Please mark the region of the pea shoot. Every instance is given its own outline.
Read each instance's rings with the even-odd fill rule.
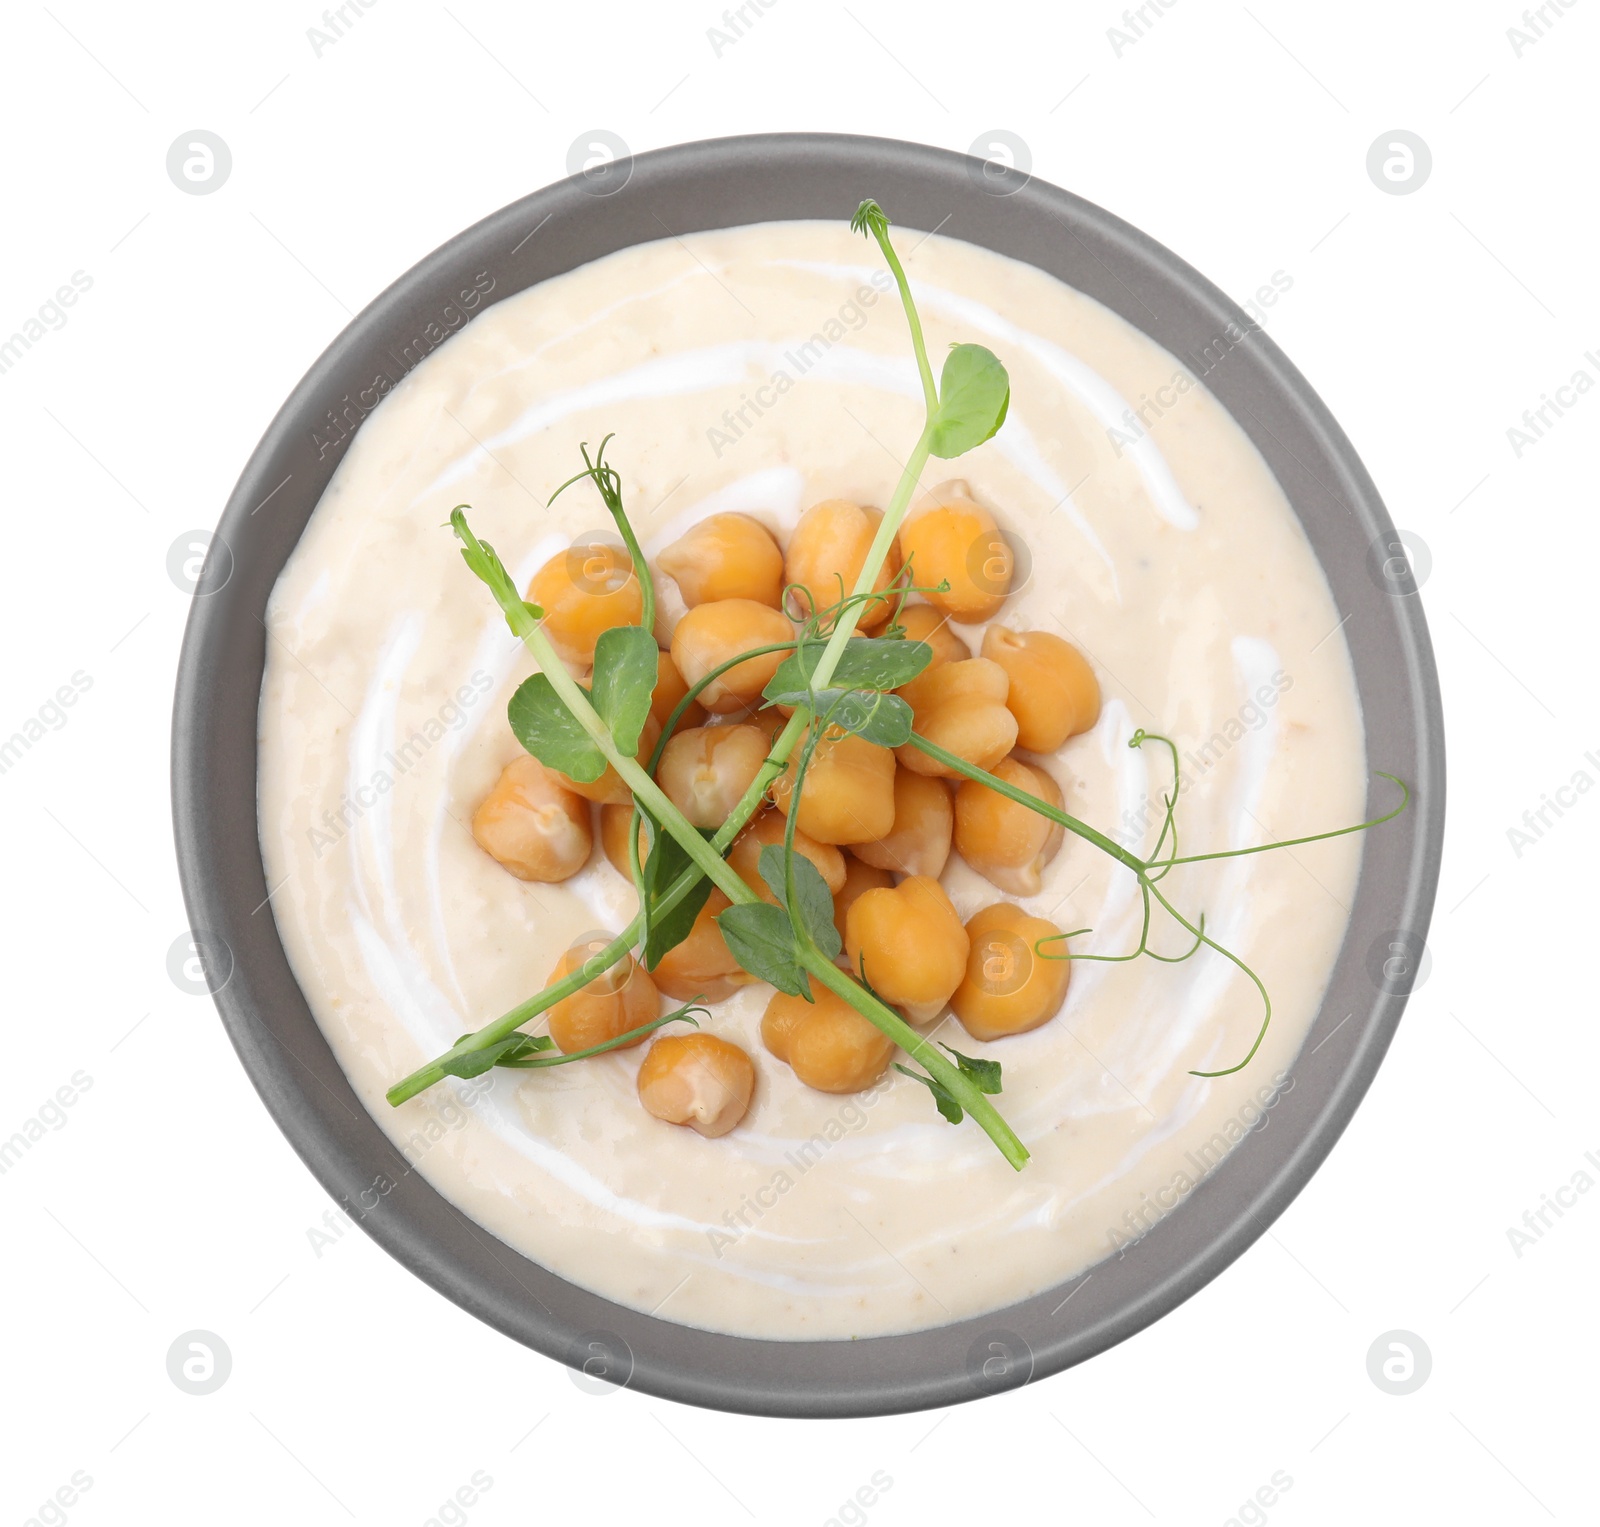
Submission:
[[[1271,1018],[1271,998],[1254,970],[1206,932],[1206,916],[1181,913],[1160,885],[1176,866],[1261,852],[1374,828],[1405,809],[1408,793],[1391,812],[1351,827],[1252,848],[1180,856],[1176,812],[1181,787],[1177,746],[1157,733],[1135,732],[1128,746],[1164,745],[1171,753],[1172,784],[1155,849],[1143,858],[1083,821],[916,732],[913,708],[897,691],[934,664],[933,646],[909,637],[900,617],[910,594],[948,592],[949,582],[919,586],[910,561],[883,587],[878,583],[928,460],[957,458],[994,436],[1007,419],[1011,384],[1000,358],[979,344],[952,345],[936,382],[917,311],[882,208],[869,199],[858,208],[850,228],[875,241],[892,273],[908,323],[925,409],[923,425],[882,515],[854,585],[823,606],[825,591],[794,585],[784,591],[783,609],[797,612],[793,639],[751,646],[697,676],[670,715],[645,763],[638,758],[659,670],[652,575],[624,505],[622,477],[606,456],[608,436],[552,498],[583,480],[593,484],[622,537],[639,584],[640,618],[600,632],[587,685],[573,678],[543,627],[546,611],[519,592],[493,547],[473,534],[464,504],[449,516],[467,568],[484,583],[539,668],[509,700],[509,726],[529,755],[576,782],[592,782],[613,768],[632,794],[628,865],[640,908],[627,927],[579,966],[395,1085],[386,1096],[396,1106],[448,1076],[469,1077],[500,1067],[532,1070],[606,1053],[706,1009],[690,1004],[605,1044],[569,1055],[546,1056],[553,1041],[523,1032],[526,1024],[634,952],[649,971],[688,936],[715,889],[730,902],[716,920],[728,948],[744,971],[790,997],[814,1004],[817,984],[855,1010],[911,1061],[895,1068],[927,1087],[938,1114],[955,1125],[970,1117],[1019,1171],[1030,1154],[991,1100],[1003,1090],[1000,1063],[968,1057],[919,1033],[872,989],[867,969],[843,970],[832,895],[816,865],[795,847],[804,781],[823,747],[852,736],[881,749],[914,749],[944,773],[978,782],[1064,828],[1120,863],[1138,882],[1144,915],[1137,948],[1123,955],[1070,954],[1067,943],[1089,929],[1038,938],[1030,950],[1040,960],[1185,961],[1207,947],[1236,966],[1256,986],[1265,1010],[1255,1041],[1238,1064],[1196,1076],[1221,1077],[1242,1069],[1259,1050]],[[792,712],[733,810],[715,830],[693,826],[654,779],[666,744],[687,712],[724,674],[756,657],[776,664],[760,700]],[[756,866],[774,901],[763,900],[729,864],[725,855],[786,770],[791,773],[783,841],[762,846]],[[1159,954],[1149,946],[1153,907],[1164,910],[1192,940],[1180,954]],[[881,636],[857,634],[870,606],[880,616],[885,600],[893,607]]]

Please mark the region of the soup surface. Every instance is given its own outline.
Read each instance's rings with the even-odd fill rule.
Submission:
[[[746,1046],[760,1073],[751,1113],[730,1135],[712,1140],[647,1116],[634,1090],[642,1047],[555,1069],[450,1081],[393,1110],[384,1089],[536,990],[575,938],[625,926],[636,897],[602,854],[561,885],[519,882],[476,845],[466,824],[517,746],[505,703],[533,665],[458,554],[446,518],[462,502],[522,585],[548,557],[610,524],[591,484],[546,501],[604,435],[649,556],[716,510],[749,512],[785,539],[804,508],[827,497],[883,504],[922,425],[922,404],[902,310],[873,245],[835,225],[785,222],[664,240],[613,255],[499,303],[486,273],[474,318],[419,363],[362,423],[272,595],[260,724],[260,832],[277,925],[311,1007],[356,1092],[420,1174],[491,1233],[557,1273],[610,1298],[685,1324],[772,1338],[845,1338],[924,1328],[992,1310],[1058,1284],[1129,1243],[1184,1199],[1247,1128],[1268,1126],[1337,955],[1359,867],[1360,836],[1175,870],[1162,887],[1256,969],[1274,998],[1274,1022],[1250,1066],[1217,1081],[1189,1075],[1240,1060],[1261,1023],[1259,996],[1222,958],[1076,964],[1063,1012],[1037,1031],[982,1045],[947,1018],[936,1037],[1005,1064],[1000,1107],[1033,1156],[1015,1173],[976,1126],[944,1124],[921,1084],[893,1073],[869,1093],[840,1098],[808,1090],[761,1047],[759,1021],[771,988],[757,984],[716,1007],[709,1028]],[[1011,411],[999,435],[955,463],[931,463],[924,488],[958,474],[1027,550],[1001,623],[1065,635],[1090,656],[1106,698],[1098,725],[1046,759],[1070,811],[1138,850],[1152,848],[1170,775],[1164,748],[1127,746],[1136,727],[1171,735],[1183,753],[1182,850],[1197,854],[1358,822],[1365,802],[1365,741],[1339,614],[1300,527],[1264,461],[1189,368],[1100,305],[1037,270],[955,240],[897,231],[935,362],[957,340],[989,345],[1011,373]],[[1075,952],[1113,954],[1137,946],[1140,904],[1132,876],[1071,835],[1027,908],[1073,931]],[[1000,895],[953,856],[943,882],[963,918]],[[1152,946],[1177,954],[1190,937],[1159,920]],[[670,620],[674,586],[657,579]]]

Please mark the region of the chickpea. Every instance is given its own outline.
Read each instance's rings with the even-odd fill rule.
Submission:
[[[696,1033],[659,1038],[642,1061],[637,1078],[638,1096],[647,1113],[670,1124],[687,1125],[706,1138],[716,1138],[731,1131],[746,1114],[755,1087],[755,1069],[749,1054],[739,1046],[712,1034]]]
[[[660,1017],[660,1001],[656,985],[644,968],[629,954],[574,993],[555,1003],[547,1012],[550,1036],[564,1054],[571,1054],[617,1038]],[[597,937],[577,943],[563,955],[545,983],[547,988],[577,970],[604,945]],[[619,1048],[630,1048],[644,1041],[642,1036]]]
[[[902,1007],[914,1022],[927,1022],[938,1015],[961,981],[967,965],[968,937],[944,889],[934,879],[915,875],[893,889],[867,890],[854,902],[847,915],[845,940],[852,974],[861,975],[885,1001]]]
[[[657,566],[677,583],[687,608],[709,602],[737,598],[753,600],[776,609],[781,607],[785,557],[771,533],[755,519],[741,513],[719,513],[706,518],[662,551],[656,559]]]
[[[850,733],[838,733],[822,738],[808,764],[799,805],[798,827],[820,843],[851,844],[877,841],[893,829],[895,817],[895,756],[890,750]],[[783,772],[773,781],[772,796],[779,808],[787,814],[802,745],[797,746]]]
[[[755,979],[742,969],[727,946],[715,918],[730,905],[729,897],[714,887],[687,938],[667,952],[656,965],[653,976],[659,990],[680,1003],[698,999],[709,1003],[723,1000]]]
[[[930,669],[943,663],[969,660],[973,655],[965,641],[950,628],[948,615],[929,604],[906,605],[899,614],[897,622],[904,629],[907,640],[925,642],[934,650]]]
[[[1070,962],[1064,958],[1047,958],[1035,952],[1035,943],[1061,933],[1052,922],[1026,914],[1020,907],[1004,902],[990,905],[974,915],[965,926],[971,944],[964,976],[950,1002],[956,1016],[970,1035],[978,1040],[991,1040],[1034,1029],[1055,1016],[1065,999],[1070,977]],[[1059,941],[1048,949],[1051,954],[1065,954],[1064,942]]]
[[[1100,685],[1082,651],[1060,637],[1044,631],[1016,632],[993,624],[985,630],[980,654],[1004,667],[1011,681],[1007,704],[1018,722],[1018,746],[1031,752],[1052,753],[1070,737],[1091,729],[1098,720],[1101,703]]]
[[[533,576],[526,597],[546,611],[541,628],[563,660],[578,670],[592,667],[597,639],[606,629],[638,623],[643,611],[642,593],[628,550],[598,541],[557,553]]]
[[[711,728],[732,725],[752,726],[760,729],[767,739],[769,748],[787,722],[790,713],[768,705],[763,701],[758,701],[756,708],[708,714],[703,724]]]
[[[793,1034],[815,1010],[815,1005],[801,997],[786,997],[781,993],[775,993],[764,1013],[761,1026],[762,1039],[768,1051],[779,1060],[788,1062],[790,1045]],[[811,990],[818,1002],[835,997],[832,992],[813,981]]]
[[[904,520],[898,533],[902,560],[911,563],[916,584],[926,590],[948,581],[948,592],[925,592],[922,597],[945,614],[965,622],[986,621],[998,611],[1011,587],[1014,556],[990,511],[972,500],[965,482],[953,481],[932,490],[927,499]]]
[[[827,1093],[855,1093],[866,1089],[883,1077],[896,1046],[850,1004],[820,983],[813,982],[814,1002],[777,992],[770,1000],[762,1021],[762,1039],[771,1054],[790,1065],[797,1079],[810,1088]]]
[[[604,856],[620,874],[631,882],[632,874],[628,859],[627,834],[635,810],[631,801],[626,804],[602,805],[600,812],[600,839]],[[649,847],[648,833],[641,819],[639,830],[639,852],[641,865],[648,855]]]
[[[759,771],[770,747],[763,730],[749,724],[697,728],[679,733],[664,746],[656,777],[664,793],[697,828],[717,828],[723,825]]]
[[[676,583],[652,570],[652,584],[655,590],[655,616],[652,634],[659,650],[670,650],[672,634],[688,608],[683,599]]]
[[[841,499],[829,499],[811,507],[802,516],[786,548],[785,583],[803,586],[811,595],[792,594],[801,618],[810,617],[814,605],[826,609],[853,593],[882,519],[882,511]],[[857,628],[866,633],[886,622],[894,606],[889,598],[865,601]],[[884,590],[899,572],[901,561],[897,548],[892,544],[873,586],[873,592]]]
[[[957,790],[955,804],[955,845],[970,866],[1003,890],[1019,896],[1035,896],[1041,888],[1041,873],[1061,849],[1064,827],[977,781],[967,780]],[[1060,786],[1045,769],[1009,757],[991,770],[998,778],[1059,809],[1064,804]]]
[[[687,612],[673,632],[671,652],[674,663],[689,685],[697,684],[710,670],[750,649],[792,641],[794,632],[790,622],[780,611],[748,599],[727,599],[699,605]],[[753,706],[787,654],[779,650],[738,664],[711,682],[701,693],[700,702],[708,712],[728,713]]]
[[[791,713],[775,707],[765,707],[749,714],[746,724],[757,726],[762,730],[768,741],[769,751],[784,728]]]
[[[954,815],[949,787],[940,779],[897,768],[894,781],[895,824],[887,835],[875,842],[856,844],[853,851],[865,864],[912,876],[926,876],[936,879],[943,872],[951,847]]]
[[[657,650],[657,682],[652,693],[651,714],[658,728],[665,728],[673,710],[688,692],[689,685],[679,672],[668,650]],[[674,731],[674,736],[687,729],[703,724],[706,713],[696,700],[688,706]]]
[[[707,715],[704,725],[713,728],[730,725],[740,725],[754,727],[760,730],[767,741],[769,751],[786,724],[792,711],[770,706],[760,701],[760,707],[720,714],[715,713]]]
[[[762,847],[785,842],[786,818],[778,811],[769,809],[762,812],[747,825],[729,851],[728,862],[752,890],[769,903],[778,903],[759,870],[759,858]],[[846,873],[843,853],[834,846],[818,842],[796,827],[794,851],[812,862],[833,894],[844,886]]]
[[[845,870],[843,885],[834,893],[834,922],[842,940],[845,934],[849,909],[866,890],[894,887],[894,876],[887,870],[866,864],[848,850],[843,855]]]
[[[587,862],[593,843],[587,802],[564,784],[563,777],[524,753],[505,767],[494,787],[475,810],[470,827],[477,843],[512,874],[525,881],[556,882],[572,877]]]
[[[616,805],[632,802],[632,793],[614,766],[608,763],[603,774],[593,781],[578,781],[564,774],[558,776],[570,790],[586,799],[602,805]],[[641,744],[635,758],[642,768],[646,766],[660,734],[660,728],[653,716],[647,716],[641,735]]]
[[[1011,682],[1002,666],[983,657],[937,665],[906,684],[897,692],[912,705],[916,733],[981,768],[990,769],[1010,752],[1017,739],[1017,722],[1005,704]],[[902,766],[919,774],[956,778],[956,772],[907,743],[895,751]]]

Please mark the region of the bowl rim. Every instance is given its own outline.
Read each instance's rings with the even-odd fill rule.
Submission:
[[[1443,705],[1416,581],[1389,572],[1398,534],[1360,458],[1310,384],[1238,305],[1169,250],[1101,208],[1024,172],[922,144],[842,134],[802,132],[721,137],[654,150],[545,187],[493,213],[426,256],[358,313],[309,369],[268,427],[225,506],[192,603],[177,672],[172,729],[172,797],[178,866],[193,936],[226,1031],[270,1113],[319,1182],[388,1253],[456,1303],[524,1345],[567,1363],[580,1387],[626,1386],[685,1403],[773,1417],[855,1417],[950,1405],[1046,1377],[1126,1339],[1197,1292],[1269,1228],[1326,1157],[1371,1083],[1412,989],[1427,973],[1422,957],[1440,866],[1445,803]],[[430,350],[477,309],[582,263],[648,239],[774,220],[845,217],[870,193],[906,228],[932,228],[1039,266],[1093,296],[1179,357],[1207,356],[1206,382],[1268,461],[1310,540],[1342,610],[1371,750],[1413,786],[1413,809],[1366,842],[1350,920],[1323,1004],[1272,1110],[1179,1204],[1130,1244],[1061,1285],[989,1314],[902,1335],[819,1342],[731,1336],[688,1327],[622,1306],[566,1281],[496,1239],[432,1189],[360,1105],[310,1014],[277,935],[256,832],[256,721],[266,646],[265,599],[361,418]]]

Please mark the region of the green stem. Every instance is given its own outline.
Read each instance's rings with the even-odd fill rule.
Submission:
[[[644,630],[653,634],[655,627],[655,595],[652,576],[644,553],[629,519],[621,510],[620,503],[611,511],[630,554],[641,589],[641,617],[639,623]]]
[[[1211,1079],[1233,1074],[1241,1070],[1253,1059],[1264,1039],[1272,1018],[1272,1006],[1269,993],[1256,972],[1234,953],[1218,943],[1203,931],[1203,926],[1197,927],[1188,921],[1156,887],[1151,884],[1150,891],[1161,904],[1183,927],[1196,936],[1197,942],[1205,945],[1224,957],[1250,979],[1257,989],[1264,1003],[1264,1015],[1256,1037],[1247,1054],[1234,1066],[1214,1071],[1191,1070],[1189,1074],[1197,1077]]]
[[[448,1062],[504,1039],[559,1001],[575,993],[607,970],[631,950],[638,938],[640,920],[637,916],[612,942],[575,970],[487,1025],[458,1041],[451,1049],[401,1080],[386,1091],[386,1100],[393,1106],[398,1106],[449,1076]],[[685,874],[685,891],[689,877]]]
[[[1151,886],[1141,877],[1141,893],[1143,910],[1141,931],[1137,947],[1131,953],[1119,955],[1097,955],[1072,953],[1065,947],[1069,940],[1092,932],[1091,927],[1044,936],[1034,942],[1033,951],[1040,958],[1058,961],[1070,961],[1074,960],[1110,963],[1132,962],[1149,953],[1148,942],[1151,919]],[[1063,945],[1060,953],[1047,952],[1044,946],[1058,942]]]
[[[937,391],[927,354],[920,319],[910,292],[908,280],[887,231],[887,220],[880,225],[875,222],[867,224],[884,256],[897,285],[908,322],[919,372],[923,387],[926,410],[931,420],[939,404]]]
[[[642,919],[638,915],[616,938],[575,970],[475,1032],[463,1037],[449,1050],[391,1087],[385,1096],[395,1107],[444,1079],[448,1074],[443,1063],[507,1038],[518,1029],[604,973],[630,952],[642,936]],[[697,869],[684,870],[659,899],[659,910],[664,913],[676,907],[701,878]]]
[[[1050,819],[1104,850],[1136,874],[1144,901],[1144,924],[1139,947],[1132,956],[1056,956],[1035,947],[1042,958],[1126,960],[1143,953],[1172,964],[1191,957],[1203,944],[1234,965],[1256,988],[1264,1004],[1264,1017],[1249,1051],[1236,1065],[1213,1071],[1191,1070],[1190,1075],[1212,1079],[1237,1073],[1250,1063],[1263,1042],[1273,1016],[1270,995],[1257,973],[1240,957],[1205,933],[1203,916],[1198,926],[1184,917],[1154,883],[1176,865],[1231,858],[1333,838],[1368,829],[1391,820],[1405,810],[1410,798],[1409,788],[1397,776],[1375,771],[1399,785],[1404,795],[1399,805],[1388,813],[1350,827],[1249,848],[1157,860],[1143,861],[1093,828],[1035,796],[992,775],[914,732],[910,741],[927,756]],[[1176,957],[1158,956],[1148,949],[1149,901],[1152,896],[1197,942],[1187,955]],[[1173,801],[1178,796],[1175,780]],[[1054,941],[1046,937],[1040,944]]]
[[[974,780],[1050,819],[1094,845],[1130,869],[1143,880],[1148,867],[1145,862],[1106,835],[1028,791],[1010,784],[914,732],[909,741],[923,753],[966,777]]]
[[[750,659],[780,651],[791,651],[798,643],[792,640],[749,649],[707,671],[694,685],[690,686],[681,700],[675,705],[661,731],[650,758],[648,768],[653,774],[660,762],[662,754],[687,710],[707,687],[724,673]]]
[[[591,461],[585,444],[579,446],[585,462],[585,470],[564,482],[550,496],[547,506],[574,483],[585,478],[592,480],[621,534],[631,557],[641,589],[642,617],[639,623],[646,631],[654,631],[655,599],[653,583],[645,556],[623,506],[620,474],[604,461],[604,452],[614,434],[606,434]]]
[[[940,1052],[938,1048],[874,995],[831,962],[807,941],[800,950],[801,962],[808,972],[866,1017],[894,1043],[907,1052],[938,1081],[986,1133],[1012,1167],[1020,1171],[1030,1154],[985,1094]]]
[[[1401,814],[1407,807],[1410,797],[1409,787],[1398,777],[1383,771],[1374,771],[1378,776],[1392,780],[1402,790],[1402,800],[1396,807],[1381,816],[1347,827],[1326,832],[1244,848],[1212,852],[1171,858],[1163,862],[1165,866],[1183,865],[1222,859],[1242,857],[1273,850],[1322,841],[1369,829],[1387,822]]]
[[[1157,888],[1149,873],[1151,867],[1108,837],[1041,799],[992,775],[913,732],[911,740],[922,752],[961,774],[975,780],[1054,821],[1098,847],[1132,870],[1138,879],[1145,906],[1145,923],[1137,953],[1147,953],[1149,897],[1153,896],[1172,917],[1201,943],[1223,956],[1250,979],[1262,997],[1265,1011],[1261,1027],[1247,1055],[1235,1066],[1212,1072],[1191,1071],[1192,1075],[1209,1078],[1225,1076],[1242,1069],[1253,1058],[1264,1039],[1272,1014],[1270,997],[1259,977],[1243,960],[1187,920]],[[1162,873],[1174,863],[1192,860],[1162,861]],[[1060,958],[1040,951],[1041,958]],[[1229,857],[1225,855],[1194,856],[1198,858]]]
[[[687,1016],[692,1011],[707,1012],[703,1007],[687,1004],[680,1009],[639,1026],[612,1039],[575,1052],[550,1056],[536,1055],[517,1060],[503,1060],[498,1063],[508,1069],[543,1069],[567,1064],[625,1048],[669,1023],[687,1022],[698,1028],[697,1021]]]

